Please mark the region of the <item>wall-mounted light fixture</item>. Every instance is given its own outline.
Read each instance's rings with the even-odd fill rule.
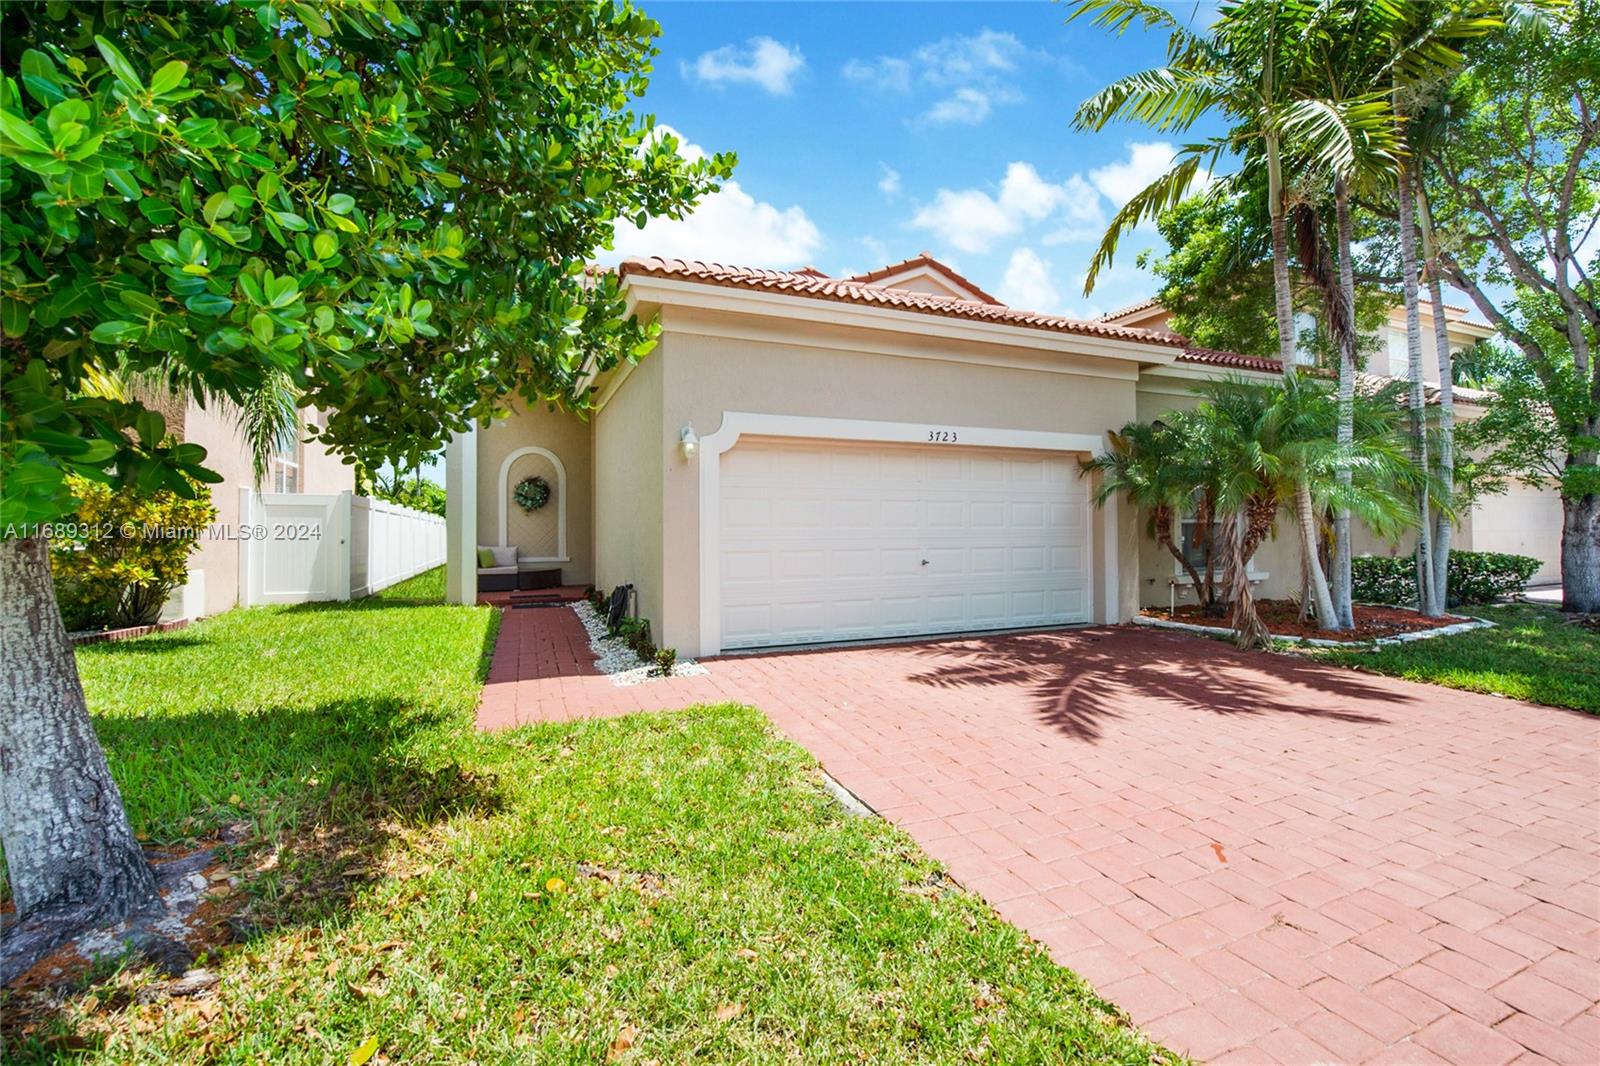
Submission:
[[[699,439],[691,425],[686,425],[681,428],[679,442],[680,450],[685,460],[692,460],[697,452]]]

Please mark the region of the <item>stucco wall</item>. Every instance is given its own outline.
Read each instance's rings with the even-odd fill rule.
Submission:
[[[636,586],[640,616],[650,619],[655,642],[666,647],[672,643],[662,639],[663,623],[662,475],[665,434],[661,400],[663,361],[671,338],[667,338],[632,371],[593,421],[594,508],[593,512],[595,584],[606,591],[626,582]]]
[[[499,419],[478,431],[477,544],[500,545],[499,523],[502,506],[507,518],[507,543],[518,547],[523,558],[559,558],[557,549],[564,502],[566,560],[547,563],[548,568],[560,567],[564,584],[587,584],[595,580],[593,444],[590,423],[541,405],[532,407],[518,403],[507,418]],[[513,488],[523,477],[544,476],[552,487],[552,499],[544,508],[526,513],[509,498]],[[516,458],[503,476],[501,472],[507,458],[528,447],[539,447],[556,455],[566,476],[560,478],[554,465],[545,456],[532,452]]]
[[[676,445],[681,427],[690,424],[701,437],[716,431],[728,411],[911,423],[933,426],[975,426],[1100,435],[1123,424],[1134,415],[1134,371],[1131,365],[1053,353],[1005,351],[968,344],[942,348],[931,340],[915,348],[939,358],[914,357],[873,350],[881,341],[863,332],[819,325],[788,327],[791,339],[721,335],[742,325],[713,312],[672,311],[662,317],[667,330],[663,344],[646,360],[664,372],[659,442],[662,460],[662,527],[666,613],[657,629],[658,643],[683,650],[697,648],[700,610],[700,502],[698,462],[684,461]],[[1119,523],[1117,552],[1123,556],[1121,612],[1127,614],[1133,588],[1131,515]],[[1095,578],[1097,616],[1104,609],[1103,522],[1095,515]],[[991,358],[1017,362],[1016,366],[975,365],[960,359]],[[603,481],[613,469],[596,455]]]
[[[230,406],[215,403],[203,408],[190,401],[184,416],[185,440],[207,448],[206,465],[224,479],[211,487],[212,502],[218,513],[210,530],[188,562],[192,582],[198,572],[204,585],[203,612],[208,615],[231,609],[238,603],[238,543],[240,489],[254,486],[249,450],[240,433],[237,413]],[[316,442],[301,445],[301,492],[331,494],[354,489],[354,471]],[[304,414],[308,420],[316,416],[309,409]]]

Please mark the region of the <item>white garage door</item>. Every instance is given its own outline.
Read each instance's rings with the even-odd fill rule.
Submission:
[[[740,648],[1085,622],[1090,620],[1088,495],[1074,455],[981,448],[746,438],[721,458],[720,574],[722,646]]]
[[[1533,488],[1519,483],[1511,485],[1506,493],[1481,497],[1473,503],[1471,515],[1471,540],[1473,550],[1511,553],[1539,558],[1543,565],[1529,582],[1534,585],[1560,582],[1560,546],[1563,518],[1560,496],[1554,488]]]

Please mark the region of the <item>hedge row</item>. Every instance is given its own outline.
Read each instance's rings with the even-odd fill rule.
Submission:
[[[1521,590],[1542,564],[1533,557],[1491,552],[1451,551],[1449,560],[1447,598],[1449,607],[1488,603]],[[1358,602],[1381,604],[1413,604],[1416,598],[1416,565],[1413,557],[1363,557],[1352,560],[1353,599]]]

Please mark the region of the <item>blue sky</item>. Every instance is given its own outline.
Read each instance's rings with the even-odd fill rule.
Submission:
[[[1134,265],[1136,252],[1161,243],[1153,231],[1134,235],[1090,297],[1081,295],[1083,271],[1109,216],[1170,160],[1173,140],[1132,125],[1084,135],[1071,129],[1071,114],[1085,97],[1122,74],[1163,62],[1163,37],[1135,30],[1118,39],[1084,22],[1067,25],[1063,6],[1049,3],[713,4],[641,1],[662,26],[661,51],[643,107],[697,148],[738,152],[735,182],[683,223],[655,222],[642,233],[625,224],[613,256],[661,254],[776,268],[813,264],[829,274],[869,270],[927,249],[1015,307],[1088,316],[1153,295],[1154,281]]]

